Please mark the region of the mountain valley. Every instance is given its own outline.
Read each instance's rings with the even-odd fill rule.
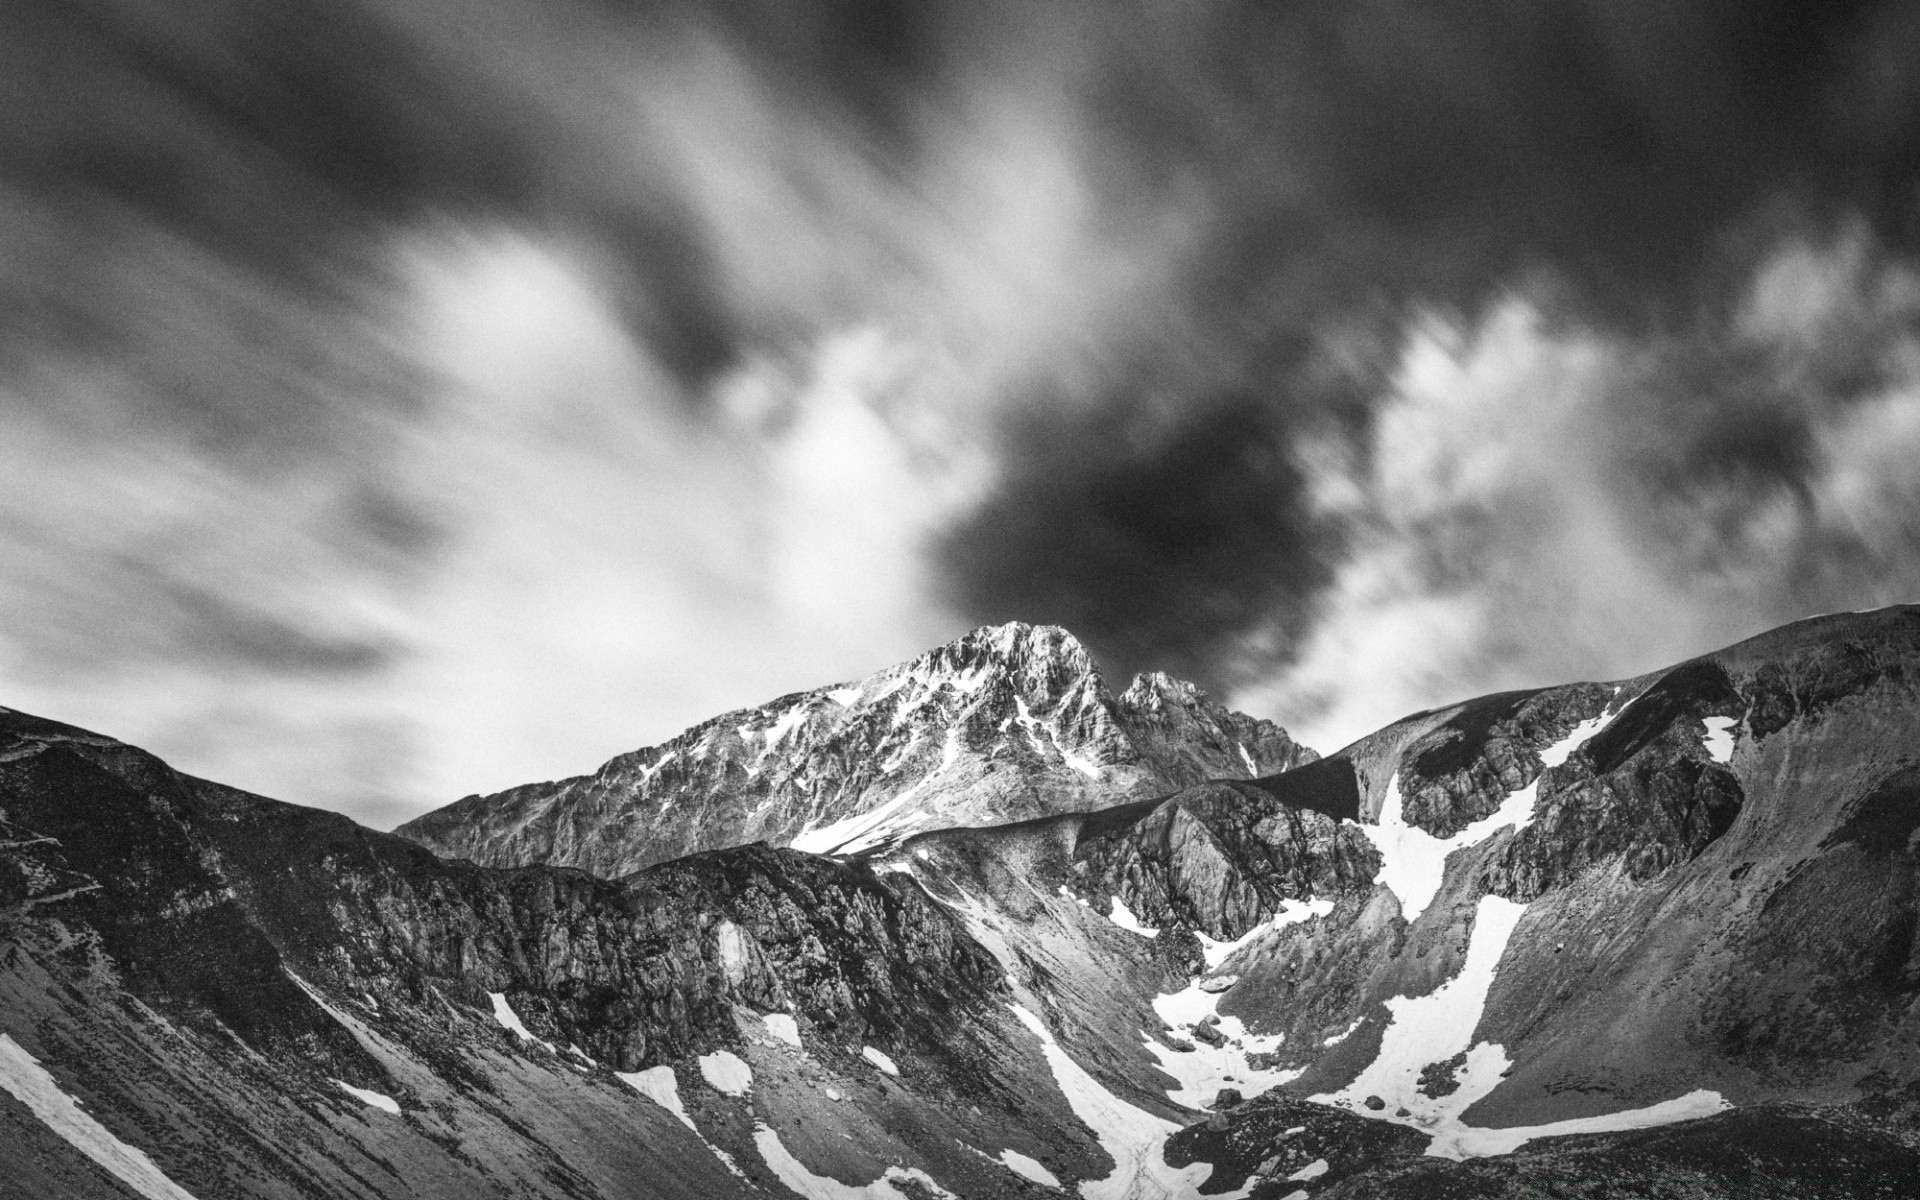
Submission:
[[[577,778],[462,800],[387,833],[187,776],[112,738],[0,709],[0,1195],[27,1197],[807,1197],[811,1200],[1037,1197],[1902,1196],[1920,1173],[1920,608],[1817,617],[1642,677],[1492,695],[1409,716],[1325,756],[1165,675],[1143,675],[1116,696],[1070,633],[1020,624],[983,629],[880,674],[720,717]]]

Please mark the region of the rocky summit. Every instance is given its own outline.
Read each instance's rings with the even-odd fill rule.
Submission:
[[[1814,618],[1643,677],[1501,693],[1410,716],[1322,758],[1166,676],[1143,676],[1116,697],[1063,630],[1013,625],[983,630],[879,675],[719,718],[581,778],[460,801],[393,835],[186,776],[111,738],[0,709],[0,1196],[41,1198],[760,1197],[860,1200],[966,1197],[1889,1197],[1914,1195],[1920,1156],[1920,609]]]
[[[414,820],[396,831],[442,854],[488,865],[565,865],[612,877],[698,851],[762,841],[818,853],[848,853],[874,849],[922,829],[986,825],[1095,808],[1216,778],[1246,778],[1283,771],[1313,757],[1276,725],[1219,707],[1194,686],[1159,673],[1140,675],[1116,698],[1084,647],[1064,629],[1015,623],[983,629],[863,680],[804,692],[712,719],[661,745],[618,756],[594,774],[468,798]]]

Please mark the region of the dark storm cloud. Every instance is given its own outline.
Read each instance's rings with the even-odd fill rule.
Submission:
[[[134,692],[174,745],[216,741],[241,762],[275,737],[287,779],[332,778],[284,747],[351,762],[330,802],[398,805],[417,752],[465,764],[517,739],[543,752],[591,722],[600,756],[637,745],[633,704],[665,735],[713,710],[872,666],[972,620],[1053,620],[1072,626],[1116,672],[1170,667],[1220,688],[1280,682],[1269,712],[1290,716],[1373,687],[1378,623],[1395,620],[1459,659],[1403,697],[1597,670],[1668,644],[1558,652],[1576,618],[1611,629],[1653,603],[1725,613],[1693,634],[1893,594],[1920,507],[1884,448],[1905,446],[1920,97],[1920,4],[1706,2],[970,3],[888,0],[526,4],[518,0],[21,0],[0,8],[0,589],[7,677],[92,697],[79,720]],[[488,787],[591,766],[506,750]],[[1454,640],[1427,636],[1432,613],[1457,618]],[[1597,578],[1598,609],[1566,601]]]
[[[1285,660],[1339,550],[1340,523],[1321,518],[1263,459],[1220,454],[1205,473],[1182,466],[1224,403],[1205,376],[1234,378],[1264,408],[1255,445],[1335,426],[1366,431],[1364,394],[1390,366],[1402,321],[1422,309],[1466,322],[1515,291],[1538,295],[1556,320],[1662,345],[1668,367],[1616,402],[1647,448],[1624,462],[1665,497],[1736,497],[1801,483],[1813,466],[1812,434],[1821,406],[1844,405],[1872,372],[1836,344],[1786,368],[1727,327],[1752,274],[1788,239],[1864,229],[1880,254],[1909,256],[1919,235],[1920,47],[1914,4],[1526,3],[1138,5],[1140,20],[1088,31],[1099,58],[1081,97],[1106,133],[1095,153],[1114,209],[1186,203],[1205,230],[1167,288],[1145,301],[1161,318],[1132,353],[1171,362],[1213,359],[1192,380],[1173,383],[1175,415],[1121,456],[1099,432],[1126,413],[1137,384],[1126,372],[1106,373],[1074,407],[1089,436],[1032,435],[1016,419],[1004,491],[949,542],[955,593],[982,618],[1030,607],[1075,616],[1082,636],[1128,669],[1174,659],[1216,684],[1264,669],[1249,641]],[[1111,496],[1130,473],[1135,506],[1186,510],[1203,475],[1208,496],[1264,496],[1211,510],[1208,539],[1285,548],[1291,570],[1270,558],[1233,572],[1202,551],[1167,554],[1152,537],[1113,536]],[[1388,353],[1344,371],[1300,370],[1298,346],[1334,332],[1350,344],[1356,330]]]

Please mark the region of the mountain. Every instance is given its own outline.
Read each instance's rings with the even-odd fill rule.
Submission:
[[[1286,770],[1313,757],[1275,725],[1215,706],[1194,686],[1159,673],[1140,675],[1115,698],[1085,648],[1064,629],[1014,624],[981,628],[929,653],[856,682],[808,691],[714,718],[661,745],[618,756],[594,774],[463,799],[395,830],[444,855],[489,865],[564,864],[610,877],[699,851],[763,841],[819,853],[862,852],[925,828],[986,825],[1110,805],[1118,798],[1155,795],[1214,778],[1244,778]]]
[[[780,1197],[875,1200],[939,1197],[1857,1197],[1910,1195],[1920,1157],[1920,608],[1816,618],[1637,679],[1502,693],[1410,716],[1325,757],[1272,773],[1113,789],[1007,821],[898,829],[832,856],[761,844],[712,848],[631,871],[463,862],[345,820],[189,778],[112,739],[0,710],[0,1196],[45,1197]],[[1152,750],[1116,719],[1141,760],[1218,761],[1217,722]],[[1027,765],[1040,788],[1063,777],[1037,749]]]

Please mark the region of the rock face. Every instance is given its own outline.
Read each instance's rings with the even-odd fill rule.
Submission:
[[[633,871],[462,862],[344,820],[184,777],[114,741],[0,709],[0,1144],[15,1156],[0,1184],[51,1197],[178,1196],[116,1176],[84,1152],[47,1088],[83,1101],[87,1117],[193,1196],[283,1197],[1014,1197],[1717,1195],[1861,1197],[1904,1194],[1920,1162],[1920,609],[1807,621],[1645,677],[1484,697],[1406,718],[1324,758],[1244,779],[1220,770],[1259,729],[1154,676],[1110,700],[1053,630],[989,631],[880,677],[894,694],[920,689],[893,741],[901,791],[843,744],[836,778],[903,801],[827,856],[760,844],[705,849]],[[915,816],[926,764],[903,749],[959,729],[960,802],[1025,819],[888,827],[894,813]],[[786,726],[766,762],[812,820],[864,820],[883,809],[806,809],[791,784],[838,734],[816,706],[763,711]],[[670,812],[722,812],[694,841],[740,825],[738,798],[647,793]]]
[[[824,854],[867,851],[920,829],[993,824],[1092,808],[1219,778],[1248,778],[1283,771],[1313,758],[1275,725],[1215,706],[1198,688],[1158,673],[1141,675],[1116,699],[1084,648],[1063,629],[1016,624],[979,629],[948,645],[855,683],[809,691],[713,719],[662,745],[619,756],[591,775],[468,798],[407,823],[395,831],[445,855],[490,865],[564,864],[610,877],[698,851],[762,841]]]

